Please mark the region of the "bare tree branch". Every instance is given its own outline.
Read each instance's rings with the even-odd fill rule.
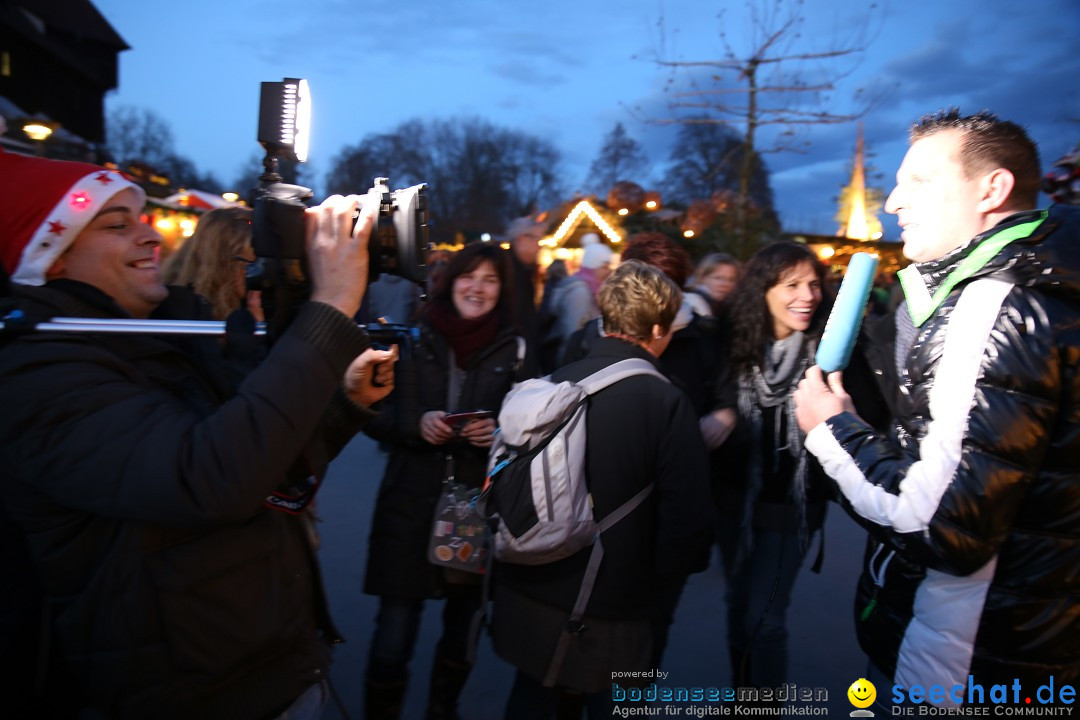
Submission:
[[[459,232],[469,236],[498,230],[510,219],[552,204],[562,193],[558,185],[559,152],[547,139],[500,127],[480,118],[467,117],[405,121],[389,132],[368,135],[356,145],[344,148],[334,161],[326,182],[328,192],[346,194],[367,188],[375,176],[389,177],[396,188],[423,181],[430,185],[429,204],[432,238],[438,242],[453,242]]]
[[[759,92],[796,92],[819,91],[830,91],[835,89],[834,83],[829,83],[815,86],[794,84],[785,86],[762,86],[755,89]],[[684,97],[727,94],[746,94],[750,92],[750,88],[734,87],[730,88],[717,88],[706,90],[672,92],[672,97]]]
[[[840,113],[823,110],[840,81],[853,73],[874,37],[870,29],[874,14],[872,4],[862,19],[862,25],[847,42],[835,42],[824,48],[806,48],[800,29],[804,21],[802,0],[747,0],[749,32],[734,34],[746,47],[737,52],[726,34],[733,24],[724,22],[722,13],[720,36],[726,49],[721,59],[686,59],[666,56],[664,39],[653,62],[671,74],[668,84],[670,117],[646,119],[655,124],[701,125],[722,124],[739,129],[743,146],[740,158],[738,201],[732,210],[745,219],[749,205],[750,184],[760,152],[800,151],[794,139],[798,128],[851,122],[865,115],[875,103],[870,94],[865,94],[851,113]],[[761,240],[742,233],[737,250],[746,255]],[[772,126],[780,126],[771,131],[764,148],[759,148],[758,130]],[[851,60],[850,67],[842,67],[844,58]],[[736,229],[747,226],[744,222],[735,222]],[[657,25],[663,31],[665,23],[662,17]]]

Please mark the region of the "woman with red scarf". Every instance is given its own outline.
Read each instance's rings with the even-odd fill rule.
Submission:
[[[408,665],[414,649],[425,600],[443,600],[443,625],[430,680],[427,719],[456,718],[457,700],[471,668],[467,656],[470,622],[481,601],[481,576],[430,564],[428,555],[434,511],[448,475],[457,483],[476,488],[483,482],[488,452],[496,428],[494,416],[513,383],[523,379],[524,343],[513,330],[511,272],[507,253],[496,246],[476,243],[453,255],[419,323],[419,339],[411,356],[397,363],[394,393],[388,406],[364,431],[391,447],[373,518],[364,591],[380,598],[366,672],[366,718],[398,718],[408,682]],[[455,424],[447,414],[489,410],[493,416]]]

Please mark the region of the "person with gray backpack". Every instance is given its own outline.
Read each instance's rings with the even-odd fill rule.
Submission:
[[[656,592],[673,578],[706,569],[713,530],[706,450],[689,399],[661,375],[656,361],[671,339],[671,326],[680,303],[680,289],[655,268],[633,260],[620,265],[598,292],[604,332],[586,358],[557,370],[549,380],[576,394],[582,412],[570,412],[571,422],[585,423],[585,451],[574,448],[575,431],[550,427],[552,452],[537,451],[536,442],[511,435],[512,419],[504,414],[514,401],[504,402],[497,442],[505,447],[492,453],[496,470],[500,457],[511,463],[527,462],[534,468],[523,476],[535,491],[522,495],[537,521],[511,509],[504,467],[493,473],[488,511],[500,515],[494,539],[491,633],[495,653],[518,669],[504,717],[525,720],[554,717],[563,691],[582,693],[590,719],[612,715],[612,673],[649,670],[653,635],[650,617],[657,600]],[[582,458],[589,511],[578,515],[581,527],[575,529],[573,512],[560,509],[560,498],[569,499],[574,482],[559,486],[558,463],[565,454],[564,481],[574,474],[575,458]],[[536,482],[542,465],[552,472],[552,483]],[[543,535],[552,531],[566,539],[544,546]],[[551,517],[571,520],[566,528],[543,522]],[[537,488],[550,487],[551,499],[538,500]],[[620,363],[616,376],[599,372]],[[568,543],[577,551],[551,551]]]

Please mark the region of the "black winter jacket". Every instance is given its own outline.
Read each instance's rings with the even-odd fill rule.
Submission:
[[[904,686],[968,685],[968,674],[985,686],[1018,680],[1029,694],[1053,675],[1056,686],[1080,683],[1080,279],[1080,210],[1056,205],[1037,229],[1018,229],[1044,216],[1035,211],[1016,214],[941,260],[915,265],[904,281],[909,304],[917,310],[965,259],[1012,231],[1021,236],[991,252],[988,261],[954,286],[918,332],[901,379],[898,416],[891,439],[877,435],[856,417],[844,412],[810,431],[806,444],[838,484],[849,512],[883,544],[870,549],[856,604],[860,642],[875,664]]]
[[[111,718],[262,718],[281,711],[304,690],[327,675],[329,641],[336,637],[327,615],[315,555],[298,518],[264,506],[265,497],[285,484],[287,470],[308,449],[304,473],[319,472],[368,415],[339,392],[344,369],[367,344],[366,335],[333,307],[310,302],[237,391],[231,387],[216,341],[137,335],[32,333],[8,342],[0,352],[0,475],[8,518],[23,533],[42,586],[51,599],[55,633],[81,700]],[[16,295],[27,314],[47,316],[127,317],[106,295],[83,283],[60,281],[38,288],[15,286]],[[174,293],[159,309],[163,313],[182,305],[184,318],[193,306]]]
[[[539,366],[539,358],[538,354],[540,341],[539,318],[535,299],[538,268],[534,265],[527,265],[520,261],[512,249],[507,251],[513,270],[512,280],[508,285],[507,291],[511,293],[513,318],[517,333],[525,339],[527,348],[525,366],[527,373],[534,374]]]
[[[695,415],[684,392],[654,376],[631,376],[589,397],[586,419],[586,474],[596,520],[602,520],[649,484],[656,483],[647,500],[602,534],[604,553],[583,618],[583,631],[572,635],[556,684],[591,693],[610,686],[612,672],[650,668],[654,618],[666,609],[664,595],[682,584],[687,574],[705,569],[714,533],[707,475],[707,458]],[[492,635],[495,653],[538,681],[547,676],[556,647],[580,589],[592,546],[550,564],[528,566],[496,561]],[[587,357],[555,372],[553,381],[579,380],[616,362],[638,357],[658,365],[655,358],[644,350],[623,340],[599,337]]]
[[[648,617],[662,577],[670,580],[706,568],[713,529],[706,456],[696,417],[685,394],[661,379],[634,375],[590,397],[587,415],[587,476],[597,519],[602,519],[653,481],[657,484],[649,499],[604,534],[605,554],[586,613],[597,617],[619,619]],[[550,564],[531,566],[496,563],[495,584],[504,585],[545,604],[569,611],[577,595],[591,548],[587,548],[574,555]],[[655,358],[643,350],[616,338],[599,338],[586,358],[558,370],[552,380],[579,380],[611,364],[630,357],[644,358],[658,366]]]
[[[658,364],[672,384],[684,391],[690,401],[695,415],[700,417],[716,408],[732,406],[736,400],[730,387],[717,387],[717,380],[727,376],[720,368],[729,358],[730,329],[724,320],[695,314],[689,324],[675,331]],[[595,318],[573,333],[568,340],[561,358],[561,366],[584,359],[600,337],[600,318]]]
[[[429,562],[427,555],[435,507],[447,469],[446,455],[453,455],[455,481],[479,488],[486,474],[488,450],[458,440],[439,446],[430,445],[419,436],[419,419],[427,411],[497,410],[513,383],[524,378],[521,341],[510,326],[503,327],[490,345],[476,353],[470,361],[455,406],[448,403],[450,368],[449,346],[444,338],[427,324],[421,324],[419,340],[410,357],[397,363],[394,395],[390,396],[379,416],[364,428],[367,435],[390,444],[390,453],[372,520],[364,593],[399,599],[420,599],[443,596],[443,571]]]

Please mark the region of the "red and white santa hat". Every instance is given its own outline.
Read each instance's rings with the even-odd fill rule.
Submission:
[[[134,189],[140,197],[140,206],[145,200],[144,190],[120,173],[93,164],[51,160],[0,151],[0,261],[12,281],[30,285],[44,285],[46,272],[111,198],[125,189]]]

